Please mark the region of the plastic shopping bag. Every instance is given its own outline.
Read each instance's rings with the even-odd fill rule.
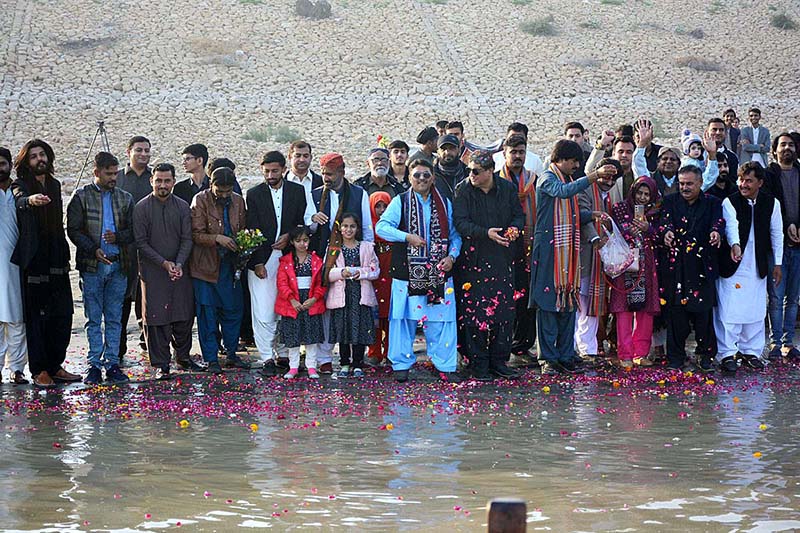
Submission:
[[[606,243],[599,251],[605,273],[613,278],[622,274],[631,267],[634,261],[638,259],[638,255],[628,244],[615,223],[611,218],[612,230],[610,233],[603,225],[603,230],[608,235],[608,239]]]

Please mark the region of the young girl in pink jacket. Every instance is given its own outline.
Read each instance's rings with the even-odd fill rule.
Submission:
[[[326,304],[331,314],[329,337],[329,343],[339,343],[340,362],[341,368],[337,377],[344,378],[351,374],[351,364],[353,377],[363,377],[363,359],[366,347],[373,343],[375,334],[373,308],[377,306],[377,301],[372,283],[380,274],[379,262],[372,242],[359,242],[356,237],[361,224],[358,215],[347,213],[342,216],[340,227],[342,238],[342,247],[335,264],[328,275],[329,285]]]

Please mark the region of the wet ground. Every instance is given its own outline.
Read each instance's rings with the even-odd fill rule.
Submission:
[[[761,373],[741,372],[735,377],[671,374],[653,368],[570,377],[543,377],[530,370],[521,381],[453,385],[436,382],[421,364],[407,384],[397,385],[385,371],[370,371],[366,380],[265,380],[250,372],[230,372],[218,377],[184,374],[172,382],[143,381],[120,387],[71,386],[46,392],[3,384],[0,389],[0,528],[5,531],[161,531],[178,527],[193,531],[225,531],[253,529],[343,531],[485,531],[485,503],[492,497],[513,496],[527,501],[529,531],[800,531],[800,468],[798,398],[800,367],[785,363]],[[145,371],[135,362],[130,374],[139,380]],[[71,352],[72,365],[82,354]]]

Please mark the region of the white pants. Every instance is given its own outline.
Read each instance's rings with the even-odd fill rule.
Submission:
[[[12,373],[18,371],[24,371],[27,360],[27,343],[24,323],[12,323],[0,322],[0,373],[7,363],[9,369]]]
[[[317,369],[317,345],[306,345],[306,351],[305,362],[306,368],[312,368]],[[300,347],[292,347],[288,349],[288,356],[290,369],[295,369],[299,368],[300,360]]]
[[[278,250],[273,250],[265,266],[267,271],[267,279],[261,279],[251,270],[247,271],[249,285],[251,297],[251,312],[254,337],[261,361],[268,361],[280,355],[286,349],[277,345],[276,336],[279,317],[275,312],[275,305],[277,294],[276,277],[282,252]]]
[[[736,355],[737,352],[748,355],[754,355],[761,358],[766,344],[765,320],[761,320],[757,322],[746,324],[724,323],[718,318],[718,314],[714,312],[713,321],[718,347],[717,361],[721,362],[724,358]]]
[[[316,345],[315,346],[315,351],[316,359],[319,365],[332,362],[333,350],[335,345],[328,342],[330,325],[330,313],[327,309],[322,316],[322,320],[323,324],[325,341]]]
[[[579,294],[581,311],[577,315],[575,323],[575,338],[577,350],[580,355],[597,355],[598,351],[597,333],[599,325],[599,321],[598,317],[588,316],[590,298],[589,294]],[[589,279],[587,278],[581,281],[582,286],[589,287]]]

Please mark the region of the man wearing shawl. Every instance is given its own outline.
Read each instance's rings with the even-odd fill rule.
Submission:
[[[315,252],[324,262],[323,283],[327,284],[327,274],[334,265],[341,250],[342,238],[339,226],[342,215],[348,212],[358,214],[361,220],[360,240],[374,242],[374,237],[368,195],[361,187],[350,183],[345,179],[345,165],[342,155],[335,153],[328,153],[319,158],[324,185],[313,190],[311,195],[313,202],[306,207],[305,222],[313,232],[309,250]],[[317,344],[317,360],[322,374],[329,374],[333,371],[331,364],[333,345],[327,342]],[[323,315],[323,324],[327,336],[330,316],[326,311]]]
[[[601,323],[606,323],[610,293],[604,273],[599,251],[605,242],[601,223],[591,220],[581,225],[581,271],[580,308],[576,321],[575,339],[579,354],[585,359],[595,364],[598,353],[598,329]],[[599,161],[599,166],[612,165],[618,172],[610,181],[600,180],[579,194],[578,203],[581,211],[602,212],[610,215],[612,206],[623,199],[615,185],[615,179],[622,178],[623,174],[622,167],[616,159],[605,158]]]
[[[442,380],[450,382],[460,381],[456,373],[457,353],[456,305],[451,272],[461,249],[461,238],[452,223],[452,208],[449,200],[433,186],[434,176],[433,166],[425,159],[416,159],[409,164],[409,172],[412,189],[394,198],[376,225],[377,236],[393,243],[391,267],[392,287],[389,320],[389,356],[397,382],[407,382],[409,370],[415,361],[413,346],[417,324],[421,322],[425,332],[428,354]]]
[[[591,220],[591,212],[580,213],[577,195],[597,181],[598,177],[609,177],[617,173],[614,166],[604,166],[592,171],[586,176],[573,181],[571,176],[580,166],[583,156],[582,148],[576,142],[560,139],[555,145],[551,154],[549,167],[536,181],[536,219],[531,264],[530,306],[537,305],[537,324],[540,362],[543,373],[576,372],[574,341],[575,315],[579,305],[578,301],[580,278],[580,225]]]
[[[515,134],[508,137],[504,143],[503,154],[505,163],[500,169],[496,176],[512,183],[517,190],[518,200],[522,208],[525,219],[520,238],[511,244],[514,256],[513,271],[515,296],[516,300],[511,351],[519,362],[525,364],[531,361],[527,356],[528,350],[534,346],[536,335],[536,310],[528,307],[528,294],[530,282],[530,257],[533,240],[533,232],[536,214],[535,183],[537,175],[525,168],[527,152],[527,139],[522,135]]]

